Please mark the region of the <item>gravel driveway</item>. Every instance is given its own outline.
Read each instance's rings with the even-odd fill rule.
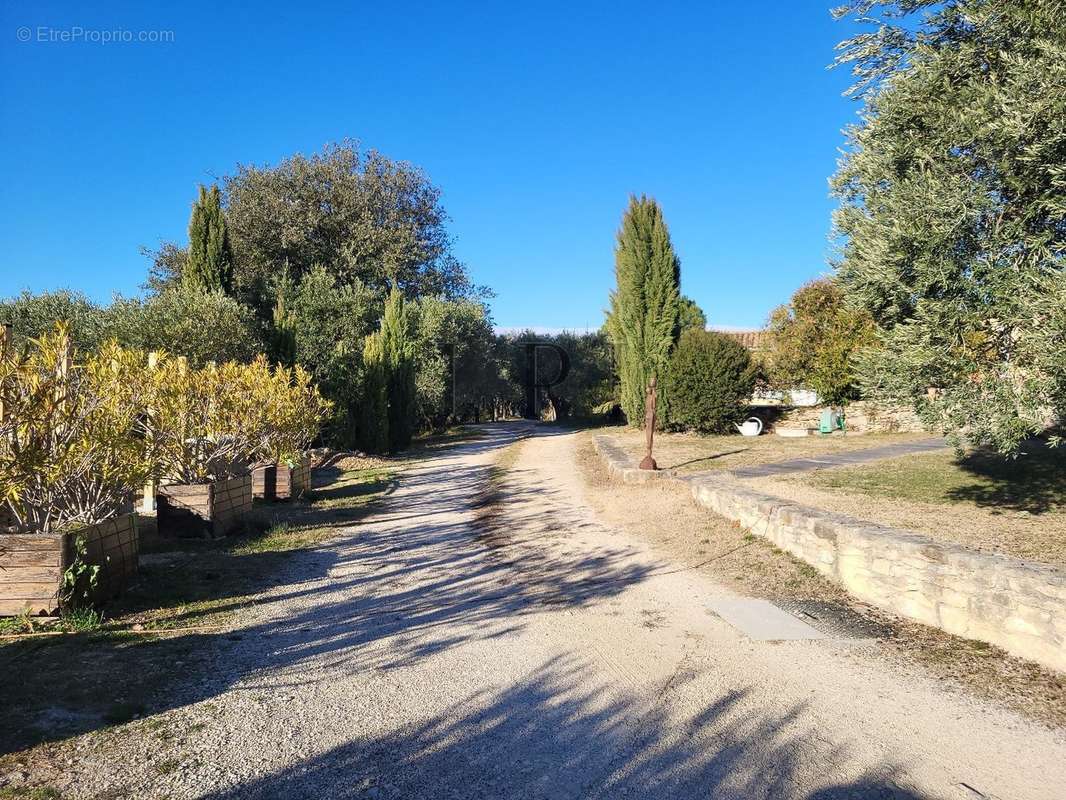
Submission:
[[[383,509],[319,549],[294,554],[290,570],[217,648],[212,668],[188,683],[185,697],[165,699],[166,713],[71,743],[62,791],[71,797],[272,798],[967,798],[1062,798],[1066,784],[1066,737],[881,662],[861,641],[820,640],[779,642],[750,640],[707,608],[729,592],[653,551],[645,543],[597,520],[582,501],[582,486],[574,464],[574,435],[545,428],[520,444],[490,523],[477,520],[491,464],[502,448],[534,429],[517,424],[487,428],[486,437],[453,447],[412,466]]]

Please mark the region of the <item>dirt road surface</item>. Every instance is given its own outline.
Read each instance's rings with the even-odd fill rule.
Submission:
[[[574,462],[576,434],[516,424],[488,428],[485,437],[449,448],[413,465],[384,507],[325,546],[293,556],[290,570],[216,652],[212,673],[155,719],[176,734],[157,742],[136,722],[107,747],[76,745],[62,788],[65,795],[194,798],[790,798],[947,798],[1056,799],[1066,796],[1066,736],[880,660],[871,647],[858,640],[755,641],[708,609],[730,592],[594,516],[582,499],[583,485]],[[490,470],[501,450],[528,434],[502,480]]]

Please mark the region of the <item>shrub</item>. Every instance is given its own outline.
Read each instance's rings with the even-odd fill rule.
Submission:
[[[117,298],[105,312],[107,332],[123,345],[149,351],[165,351],[174,356],[185,356],[193,367],[201,367],[212,361],[249,361],[261,350],[262,338],[259,334],[251,310],[220,291],[212,292],[179,284],[145,300]]]
[[[25,290],[17,297],[0,301],[0,322],[10,326],[16,344],[24,344],[33,339],[54,333],[56,324],[62,322],[73,347],[83,352],[93,350],[107,338],[105,332],[107,311],[91,301],[82,293],[64,289],[35,295]]]
[[[819,279],[805,284],[796,291],[787,305],[780,306],[772,312],[768,326],[769,340],[767,358],[770,381],[777,388],[783,390],[806,388],[814,390],[823,403],[841,404],[859,397],[854,361],[857,354],[873,342],[873,325],[869,314],[848,307],[843,291],[836,282],[828,279]]]
[[[266,412],[265,426],[267,431],[265,454],[271,461],[295,466],[314,440],[333,405],[323,398],[308,372],[301,367],[288,368],[276,366],[271,376],[269,396],[264,405]]]
[[[271,371],[263,358],[248,366],[233,362],[191,370],[184,359],[162,355],[155,369],[149,373],[151,388],[148,417],[159,477],[183,483],[203,483],[243,474],[251,462],[269,448],[268,407],[271,395]]]
[[[717,333],[696,329],[689,329],[683,333],[671,357],[667,371],[667,392],[670,399],[668,427],[708,433],[730,432],[732,423],[741,417],[746,403],[754,387],[756,369],[748,352],[742,345]]]
[[[124,349],[109,341],[98,352],[81,361],[71,343],[67,326],[59,323],[52,332],[32,341],[17,354],[0,359],[0,390],[4,407],[0,424],[0,502],[18,530],[52,532],[98,523],[120,512],[136,486],[142,485],[152,470],[145,444],[142,413],[144,407],[143,354]]]

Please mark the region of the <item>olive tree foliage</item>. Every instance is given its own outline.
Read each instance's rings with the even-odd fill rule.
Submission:
[[[661,384],[670,353],[680,333],[680,262],[674,251],[661,207],[653,198],[633,196],[624,214],[615,249],[615,267],[616,287],[611,293],[606,328],[614,349],[620,384],[621,406],[630,424],[643,426],[646,389],[653,375],[657,375]],[[664,413],[668,406],[668,392],[660,391],[661,408]]]
[[[912,403],[926,423],[970,444],[990,445],[1007,455],[1066,408],[1066,273],[1066,8],[1050,0],[951,0],[944,2],[854,0],[836,11],[838,16],[874,18],[874,29],[840,44],[839,64],[850,65],[857,80],[852,92],[864,102],[860,122],[847,131],[847,146],[832,185],[841,204],[834,223],[842,242],[837,274],[845,293],[870,313],[877,326],[878,348],[858,363],[864,391],[875,397]]]
[[[414,351],[416,382],[416,413],[422,426],[428,428],[441,428],[452,415],[454,402],[456,416],[466,416],[469,411],[487,408],[494,394],[492,383],[498,367],[492,355],[493,329],[489,310],[483,302],[470,298],[451,299],[441,296],[428,296],[412,302],[409,309],[415,338]]]
[[[295,362],[307,369],[321,389],[324,396],[333,402],[332,415],[326,425],[326,438],[339,446],[355,447],[366,336],[373,330],[381,314],[382,308],[379,296],[359,281],[342,283],[320,266],[315,266],[295,289],[285,311],[292,336],[291,347]]]
[[[173,355],[186,357],[191,366],[198,367],[213,361],[248,361],[263,350],[264,342],[260,329],[251,310],[219,290],[210,291],[179,283],[144,299],[116,297],[103,313],[106,333],[123,345],[147,351],[165,351]]]
[[[788,304],[780,306],[772,312],[767,327],[769,343],[764,357],[770,383],[777,389],[785,390],[803,388],[815,391],[823,403],[842,404],[859,397],[855,367],[855,357],[873,342],[873,324],[867,312],[850,308],[840,287],[832,279],[820,279],[809,282],[796,291]]]
[[[73,347],[82,352],[93,350],[106,339],[107,333],[106,311],[82,293],[64,289],[35,295],[25,291],[16,297],[0,300],[0,324],[9,325],[14,344],[20,346],[47,333],[53,332],[58,321],[64,323]]]
[[[442,294],[449,297],[462,296],[471,290],[465,269],[453,256],[439,192],[422,170],[409,163],[390,159],[374,151],[362,151],[355,142],[344,141],[309,156],[296,154],[273,166],[239,165],[235,173],[224,179],[224,202],[234,256],[234,293],[267,318],[273,305],[272,283],[282,270],[297,283],[317,264],[344,285],[358,281],[384,296],[395,281],[408,297]]]

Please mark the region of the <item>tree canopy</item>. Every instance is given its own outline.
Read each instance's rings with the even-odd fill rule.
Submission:
[[[362,152],[355,143],[345,141],[310,156],[294,155],[273,166],[239,166],[234,174],[224,179],[224,199],[234,252],[234,292],[266,317],[275,303],[271,287],[279,274],[287,274],[297,283],[317,264],[343,284],[358,281],[384,296],[394,281],[408,297],[427,295],[463,296],[472,290],[464,267],[453,256],[439,191],[422,170],[406,162],[394,161],[374,151]]]
[[[772,312],[767,328],[769,343],[766,355],[766,365],[771,383],[777,388],[784,390],[803,388],[814,390],[823,403],[840,404],[856,398],[858,394],[855,360],[858,353],[871,344],[873,328],[869,315],[863,310],[851,309],[846,302],[843,292],[833,279],[819,279],[805,284],[796,291],[788,304],[780,306]]]
[[[210,190],[200,185],[198,200],[194,203],[189,225],[189,244],[181,277],[188,287],[210,291],[230,291],[232,286],[233,268],[228,228],[221,204],[221,196],[217,186],[212,186]]]
[[[946,2],[853,0],[836,13],[875,20],[875,29],[842,43],[839,63],[851,66],[857,79],[853,92],[864,101],[861,121],[847,130],[847,146],[832,185],[841,203],[834,222],[842,243],[837,274],[848,296],[867,310],[877,325],[878,350],[859,364],[863,385],[872,395],[912,403],[927,423],[971,443],[991,445],[1008,454],[1066,409],[1066,360],[1061,356],[1066,324],[1066,14],[1061,3],[1038,0],[952,0]]]

